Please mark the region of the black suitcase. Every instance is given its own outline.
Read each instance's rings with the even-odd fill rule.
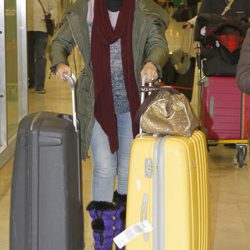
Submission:
[[[73,106],[74,126],[70,115],[47,112],[41,112],[30,114],[23,118],[19,125],[18,129],[12,180],[11,201],[10,238],[10,250],[83,250],[83,215],[82,196],[81,173],[81,162],[79,154],[79,135],[77,129],[74,105]],[[74,96],[74,90],[72,87],[72,96]],[[72,79],[71,84],[74,83]]]

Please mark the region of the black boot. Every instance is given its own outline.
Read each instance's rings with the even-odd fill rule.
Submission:
[[[127,195],[122,195],[115,191],[114,194],[113,200],[117,207],[117,216],[115,225],[116,229],[115,235],[117,236],[120,233],[124,230],[125,230],[125,226],[126,210],[126,205]],[[121,248],[116,247],[117,250]],[[124,247],[121,249],[123,250],[126,248]]]
[[[88,204],[87,209],[92,219],[92,224],[91,222],[93,232],[94,244],[95,250],[110,250],[112,249],[113,241],[114,236],[115,238],[116,232],[116,225],[117,208],[115,204],[108,202],[97,201],[93,201]]]

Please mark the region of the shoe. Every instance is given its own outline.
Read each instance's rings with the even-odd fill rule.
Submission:
[[[125,230],[126,209],[126,204],[127,196],[126,194],[122,194],[122,195],[115,191],[113,197],[113,201],[115,204],[117,208],[116,218],[115,223],[115,229],[116,227],[115,236],[116,236],[121,233],[121,232]],[[125,250],[125,247],[121,248],[121,249],[117,246],[116,245],[116,250]]]
[[[35,89],[36,93],[41,94],[45,94],[46,92],[46,90],[44,89],[40,89],[42,90],[36,90]]]
[[[35,85],[34,81],[29,80],[28,83],[28,89],[32,89],[36,86]]]
[[[236,144],[232,144],[230,143],[228,144],[224,144],[225,147],[232,149],[236,149]]]

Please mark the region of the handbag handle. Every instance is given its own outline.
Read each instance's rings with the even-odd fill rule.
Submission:
[[[230,0],[226,6],[221,14],[221,16],[223,16],[230,10],[231,6],[234,2],[234,0]]]
[[[148,87],[146,84],[147,75],[146,75],[142,77],[142,81],[140,89],[141,91],[141,104],[139,108],[136,113],[135,118],[135,123],[139,123],[139,131],[140,135],[142,133],[142,129],[140,125],[141,124],[140,121],[142,115],[146,110],[148,106],[151,102],[157,95],[160,90],[167,90],[172,94],[177,94],[179,93],[178,90],[174,89],[173,87],[164,85],[164,86],[159,85],[155,86],[153,86],[153,82],[150,82]],[[148,94],[147,98],[145,98],[146,93],[148,93]]]

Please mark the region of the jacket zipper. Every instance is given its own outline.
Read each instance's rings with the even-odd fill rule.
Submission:
[[[69,26],[72,36],[72,37],[79,52],[83,61],[84,61],[83,56],[79,48],[75,37],[73,31],[73,29],[70,22],[68,17],[66,17],[66,18],[68,22]],[[88,131],[91,123],[91,121],[93,118],[93,111],[92,113],[92,119],[91,118],[88,124],[87,129]],[[92,108],[94,105],[94,99],[93,97]],[[85,135],[85,141],[87,141],[87,137]],[[86,151],[86,157],[85,155],[86,159],[88,156]],[[93,76],[92,78],[92,86],[93,84]]]

